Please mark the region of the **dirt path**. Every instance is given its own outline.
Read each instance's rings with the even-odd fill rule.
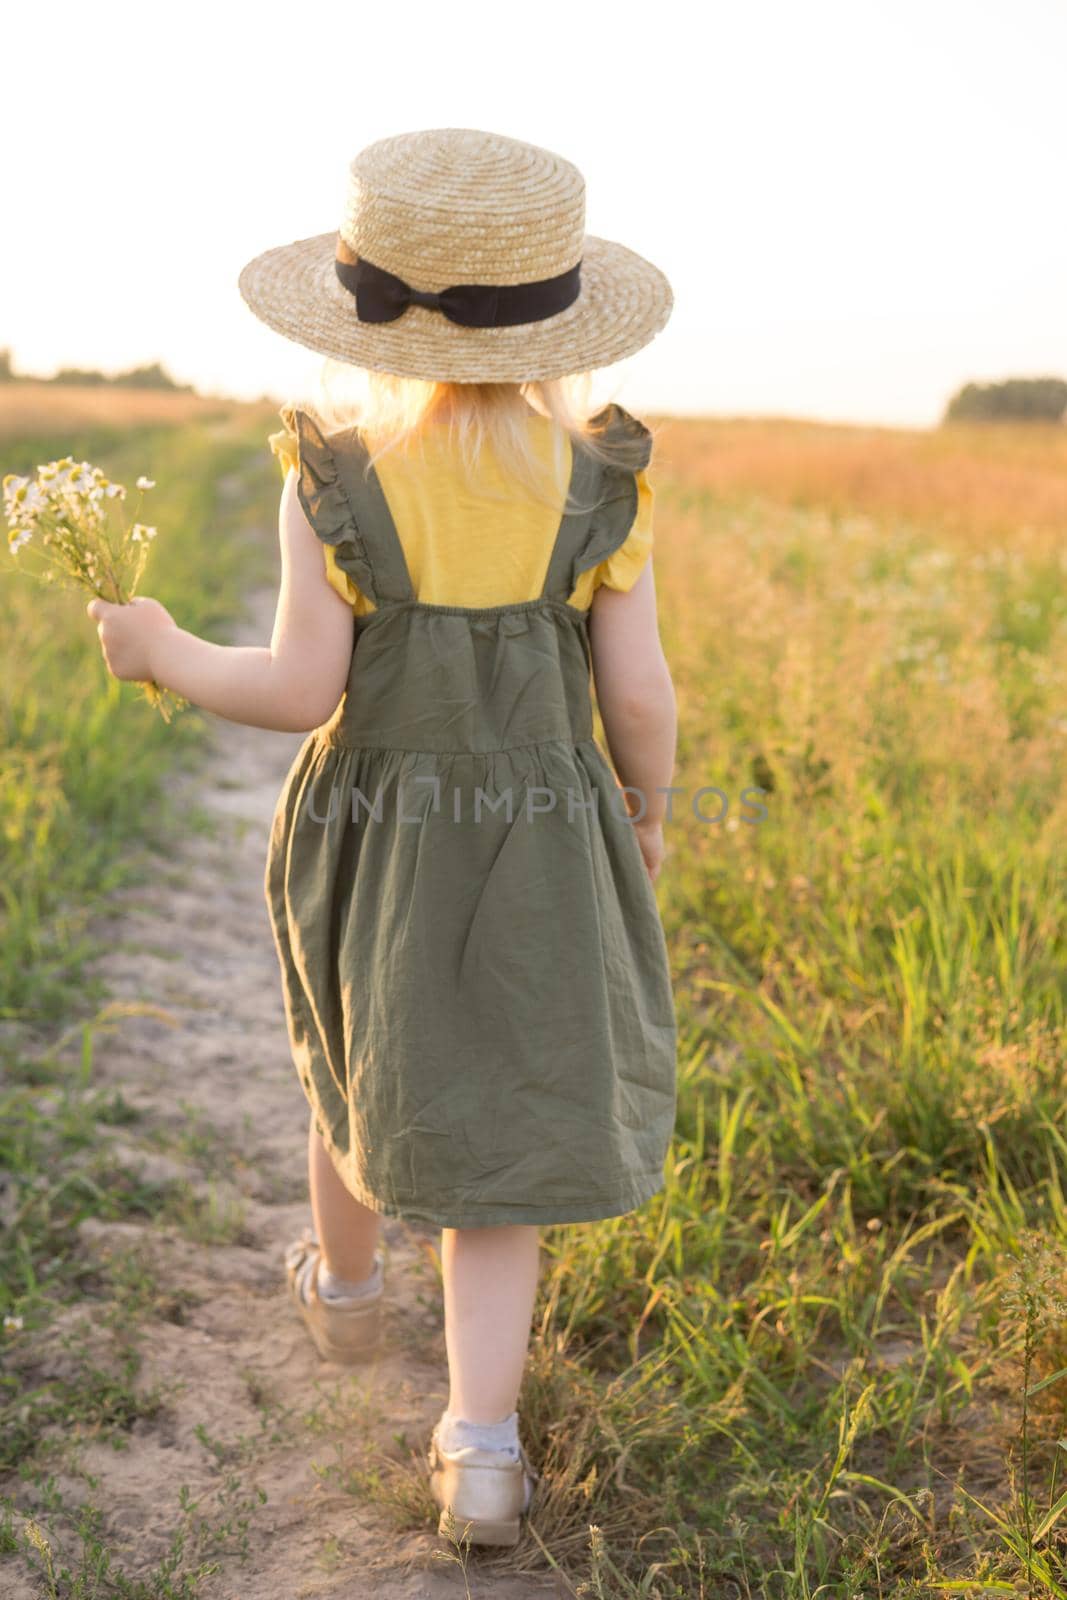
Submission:
[[[134,1421],[125,1451],[95,1439],[80,1450],[81,1469],[97,1479],[90,1498],[104,1510],[103,1541],[128,1576],[147,1577],[165,1556],[182,1517],[181,1486],[201,1502],[200,1515],[224,1528],[206,1547],[221,1569],[195,1591],[209,1600],[314,1600],[321,1596],[416,1600],[466,1594],[460,1569],[432,1555],[443,1548],[421,1461],[425,1440],[446,1399],[445,1351],[436,1268],[437,1230],[386,1219],[383,1229],[390,1299],[383,1353],[370,1364],[349,1370],[322,1362],[288,1299],[282,1257],[284,1245],[311,1222],[306,1186],[307,1106],[288,1051],[279,975],[262,888],[268,827],[281,782],[301,739],[212,721],[213,751],[203,771],[178,777],[176,798],[205,806],[217,823],[212,836],[193,832],[174,840],[154,879],[116,897],[114,920],[99,927],[108,951],[96,964],[117,999],[156,1002],[173,1014],[177,1027],[143,1015],[124,1018],[95,1041],[93,1081],[115,1087],[142,1112],[142,1120],[114,1130],[116,1160],[154,1182],[186,1179],[198,1200],[191,1225],[86,1222],[81,1230],[86,1250],[102,1262],[131,1251],[158,1285],[138,1334],[142,1361],[133,1385],[139,1394],[163,1386],[160,1410]],[[471,1596],[516,1600],[570,1592],[543,1570],[516,1575],[516,1565],[538,1568],[526,1536],[525,1555],[472,1551],[467,1575]],[[259,594],[233,643],[259,643],[270,637],[274,593]],[[90,1339],[101,1308],[93,1301],[69,1319],[80,1340]],[[86,1498],[84,1479],[56,1477],[75,1502]]]

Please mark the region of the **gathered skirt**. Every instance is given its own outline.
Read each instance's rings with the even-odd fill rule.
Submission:
[[[592,1220],[626,1213],[660,1190],[676,1112],[676,1022],[667,947],[654,891],[612,770],[595,740],[550,740],[503,750],[436,753],[344,745],[317,731],[307,737],[288,774],[271,826],[264,885],[277,949],[294,1063],[321,1136],[342,1179],[354,1197],[383,1214],[454,1227]]]

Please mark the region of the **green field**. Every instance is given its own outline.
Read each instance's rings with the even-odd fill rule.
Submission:
[[[737,1596],[795,1600],[1020,1593],[1067,1597],[1067,1194],[1065,852],[1067,841],[1067,440],[1063,428],[962,425],[931,434],[789,423],[665,420],[653,464],[661,632],[678,691],[680,801],[658,890],[672,956],[680,1029],[679,1118],[664,1191],[630,1217],[544,1232],[546,1260],[521,1411],[544,1492],[528,1571],[559,1570],[565,1591],[621,1599]],[[90,1184],[36,1199],[39,1174],[91,1150],[95,1123],[124,1115],[122,1105],[69,1082],[20,1029],[57,1030],[103,1000],[78,978],[88,916],[138,862],[137,841],[177,825],[164,808],[166,763],[198,759],[198,719],[168,727],[107,676],[84,608],[7,578],[0,593],[6,640],[2,975],[9,1042],[0,1153],[12,1197],[0,1282],[0,1311],[38,1326],[85,1287],[65,1239],[80,1216],[144,1199]],[[5,472],[72,450],[129,477],[144,470],[158,481],[160,536],[146,591],[180,607],[184,625],[223,639],[244,585],[271,572],[278,472],[262,445],[270,414],[235,411],[168,429],[6,442]],[[47,1461],[33,1453],[41,1419],[122,1430],[136,1406],[98,1384],[27,1395],[10,1376],[0,1394],[3,1467],[46,1501]],[[42,1594],[185,1596],[193,1587],[94,1588],[86,1575]],[[400,1465],[360,1486],[408,1520]],[[691,796],[713,785],[729,802],[719,823],[693,815]],[[753,826],[739,802],[749,786],[763,789],[766,819]],[[45,1117],[39,1098],[60,1089],[62,1116]],[[12,1520],[0,1527],[0,1554],[19,1548]]]
[[[4,759],[0,780],[0,826],[3,842],[3,920],[0,926],[0,1017],[39,1025],[63,1016],[80,975],[81,930],[110,888],[138,874],[137,844],[166,837],[176,820],[166,810],[167,764],[195,757],[205,727],[200,717],[178,718],[170,727],[140,699],[137,687],[111,679],[102,660],[94,624],[85,616],[86,595],[43,589],[5,550],[0,605],[7,668],[0,690]],[[265,581],[274,552],[261,537],[270,492],[276,490],[276,469],[262,446],[269,410],[201,405],[202,417],[178,425],[132,426],[119,414],[108,426],[93,422],[93,400],[83,401],[83,420],[62,433],[45,431],[45,402],[25,407],[38,432],[27,433],[18,413],[0,417],[0,459],[4,472],[32,473],[37,464],[67,454],[105,466],[116,480],[131,483],[142,472],[156,480],[151,514],[162,529],[141,589],[180,609],[183,625],[223,640],[226,622],[240,613],[242,587]],[[53,403],[61,422],[69,417],[62,390]],[[138,397],[126,392],[126,410],[136,412]],[[166,394],[152,408],[166,416]],[[179,414],[190,406],[177,396]]]

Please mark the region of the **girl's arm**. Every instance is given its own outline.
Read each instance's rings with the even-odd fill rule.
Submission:
[[[595,589],[590,613],[589,632],[596,697],[612,762],[621,783],[637,791],[633,824],[650,877],[655,883],[664,855],[662,828],[675,766],[677,735],[677,704],[673,682],[659,635],[653,562],[651,556],[628,591],[617,591],[603,584]]]
[[[307,520],[296,494],[296,473],[290,469],[283,488],[279,517],[281,582],[271,642],[267,647],[220,646],[180,628],[160,602],[141,596],[122,606],[94,598],[86,611],[96,621],[105,659],[112,675],[125,680],[151,680],[224,719],[275,731],[307,732],[322,725],[335,710],[346,685],[351,663],[354,620],[351,607],[327,581],[321,544]]]

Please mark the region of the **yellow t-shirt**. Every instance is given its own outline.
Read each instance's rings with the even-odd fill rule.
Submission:
[[[515,495],[513,480],[503,472],[491,448],[485,448],[478,464],[478,481],[492,495],[509,495],[509,500],[476,496],[466,482],[463,466],[448,448],[447,430],[430,427],[401,447],[389,450],[373,465],[401,543],[416,598],[422,603],[471,607],[506,605],[535,599],[540,596],[560,521],[559,513],[526,495]],[[567,602],[578,609],[587,610],[599,584],[625,591],[636,581],[652,549],[653,490],[644,471],[637,472],[638,501],[634,522],[624,543],[606,560],[583,573]],[[360,615],[377,609],[336,562],[333,547],[323,544],[328,582]],[[292,406],[281,409],[283,429],[269,436],[270,449],[278,457],[283,475],[298,466],[298,445]],[[538,415],[531,421],[531,437],[549,473],[554,435],[551,419]],[[572,446],[565,434],[565,482],[569,480]]]

